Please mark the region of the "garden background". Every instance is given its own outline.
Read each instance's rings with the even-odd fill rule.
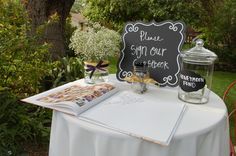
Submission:
[[[234,80],[236,80],[236,0],[168,0],[89,0],[0,0],[0,155],[23,155],[27,153],[33,153],[38,152],[41,156],[43,151],[48,151],[50,128],[52,114],[51,110],[46,109],[22,103],[20,99],[24,98],[63,84],[83,77],[83,58],[69,48],[70,38],[73,33],[76,29],[83,29],[97,22],[106,27],[115,30],[121,34],[125,22],[139,20],[148,22],[154,20],[158,22],[166,20],[181,20],[185,22],[187,26],[187,39],[185,44],[183,50],[193,46],[192,39],[196,38],[200,38],[204,39],[206,47],[216,53],[219,58],[215,65],[215,70],[213,80],[212,90],[221,97],[227,86]],[[109,58],[111,63],[110,69],[110,73],[116,73],[116,64],[119,53],[118,51],[116,56]],[[233,109],[232,99],[236,97],[236,91],[234,91],[226,102],[229,112]],[[74,15],[81,17],[80,19],[74,19]],[[231,127],[235,126],[231,123]]]

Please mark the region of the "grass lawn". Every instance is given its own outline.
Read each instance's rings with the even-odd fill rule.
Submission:
[[[221,97],[222,97],[224,92],[229,84],[235,80],[236,80],[236,73],[224,72],[219,71],[215,71],[213,76],[212,89],[213,91]]]
[[[212,90],[221,97],[222,97],[224,92],[227,88],[228,85],[235,80],[236,80],[236,73],[224,72],[219,71],[215,71],[214,73],[212,86]],[[234,87],[234,89],[227,95],[229,95],[227,99],[225,100],[228,110],[229,114],[234,108],[234,106],[233,104],[236,100],[236,87]],[[230,127],[231,137],[234,144],[235,146],[236,142],[236,137],[234,133],[234,130],[236,125],[234,124],[233,117],[231,117],[230,120]]]

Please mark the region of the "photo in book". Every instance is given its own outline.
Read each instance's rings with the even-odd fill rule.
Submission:
[[[66,113],[73,115],[78,115],[93,106],[117,92],[117,87],[114,85],[110,83],[103,83],[92,85],[90,85],[82,84],[77,81],[75,81],[53,89],[27,98],[22,100],[22,101],[40,106],[48,108],[53,109]]]

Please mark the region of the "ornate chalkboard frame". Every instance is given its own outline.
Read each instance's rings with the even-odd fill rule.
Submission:
[[[139,61],[148,63],[152,62],[148,60],[152,59],[156,65],[166,62],[166,68],[170,69],[165,72],[161,69],[154,69],[150,70],[150,76],[158,82],[160,86],[169,86],[174,87],[178,85],[179,80],[178,75],[180,71],[180,62],[179,64],[180,56],[180,50],[185,40],[185,24],[180,21],[173,22],[169,20],[158,23],[154,21],[149,23],[138,22],[132,23],[130,22],[126,24],[122,38],[123,46],[117,66],[117,73],[116,75],[118,80],[123,81],[123,77],[131,76],[134,62],[138,60]],[[136,45],[142,44],[143,42],[146,45],[142,47],[138,47],[138,49],[132,51],[130,47],[131,44]],[[157,49],[155,53],[152,51],[153,46],[149,52],[150,55],[148,55],[147,49],[154,45],[154,46],[158,45],[163,48]],[[155,34],[156,36],[149,37],[141,39],[141,30],[144,37],[143,33],[148,33],[151,35]],[[162,50],[162,56],[158,57],[153,55],[157,54],[157,50]],[[143,48],[147,50],[144,53],[141,49]],[[171,64],[171,67],[167,67],[168,63]],[[136,57],[131,55],[131,53],[137,56]],[[155,62],[156,60],[164,62]],[[140,41],[137,40],[140,36]],[[164,57],[164,52],[167,54]],[[171,53],[167,50],[170,49]],[[140,56],[144,54],[146,56]]]

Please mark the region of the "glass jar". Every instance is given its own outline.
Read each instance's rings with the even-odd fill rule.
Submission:
[[[147,85],[144,81],[144,79],[149,77],[148,69],[147,65],[144,65],[144,63],[135,63],[133,67],[133,74],[136,79],[133,80],[132,85],[133,90],[138,93],[142,94],[147,91]]]
[[[209,95],[212,83],[212,78],[214,67],[214,63],[217,58],[217,55],[213,52],[203,47],[204,43],[202,39],[198,39],[196,42],[196,46],[189,50],[181,54],[181,70],[179,76],[180,81],[179,82],[179,88],[178,95],[179,99],[183,100],[183,101],[196,104],[200,104],[207,103],[209,99]]]
[[[109,70],[108,71],[109,62],[107,61],[91,62],[85,61],[84,64],[84,78],[85,82],[89,84],[93,84],[103,82],[108,82]]]

